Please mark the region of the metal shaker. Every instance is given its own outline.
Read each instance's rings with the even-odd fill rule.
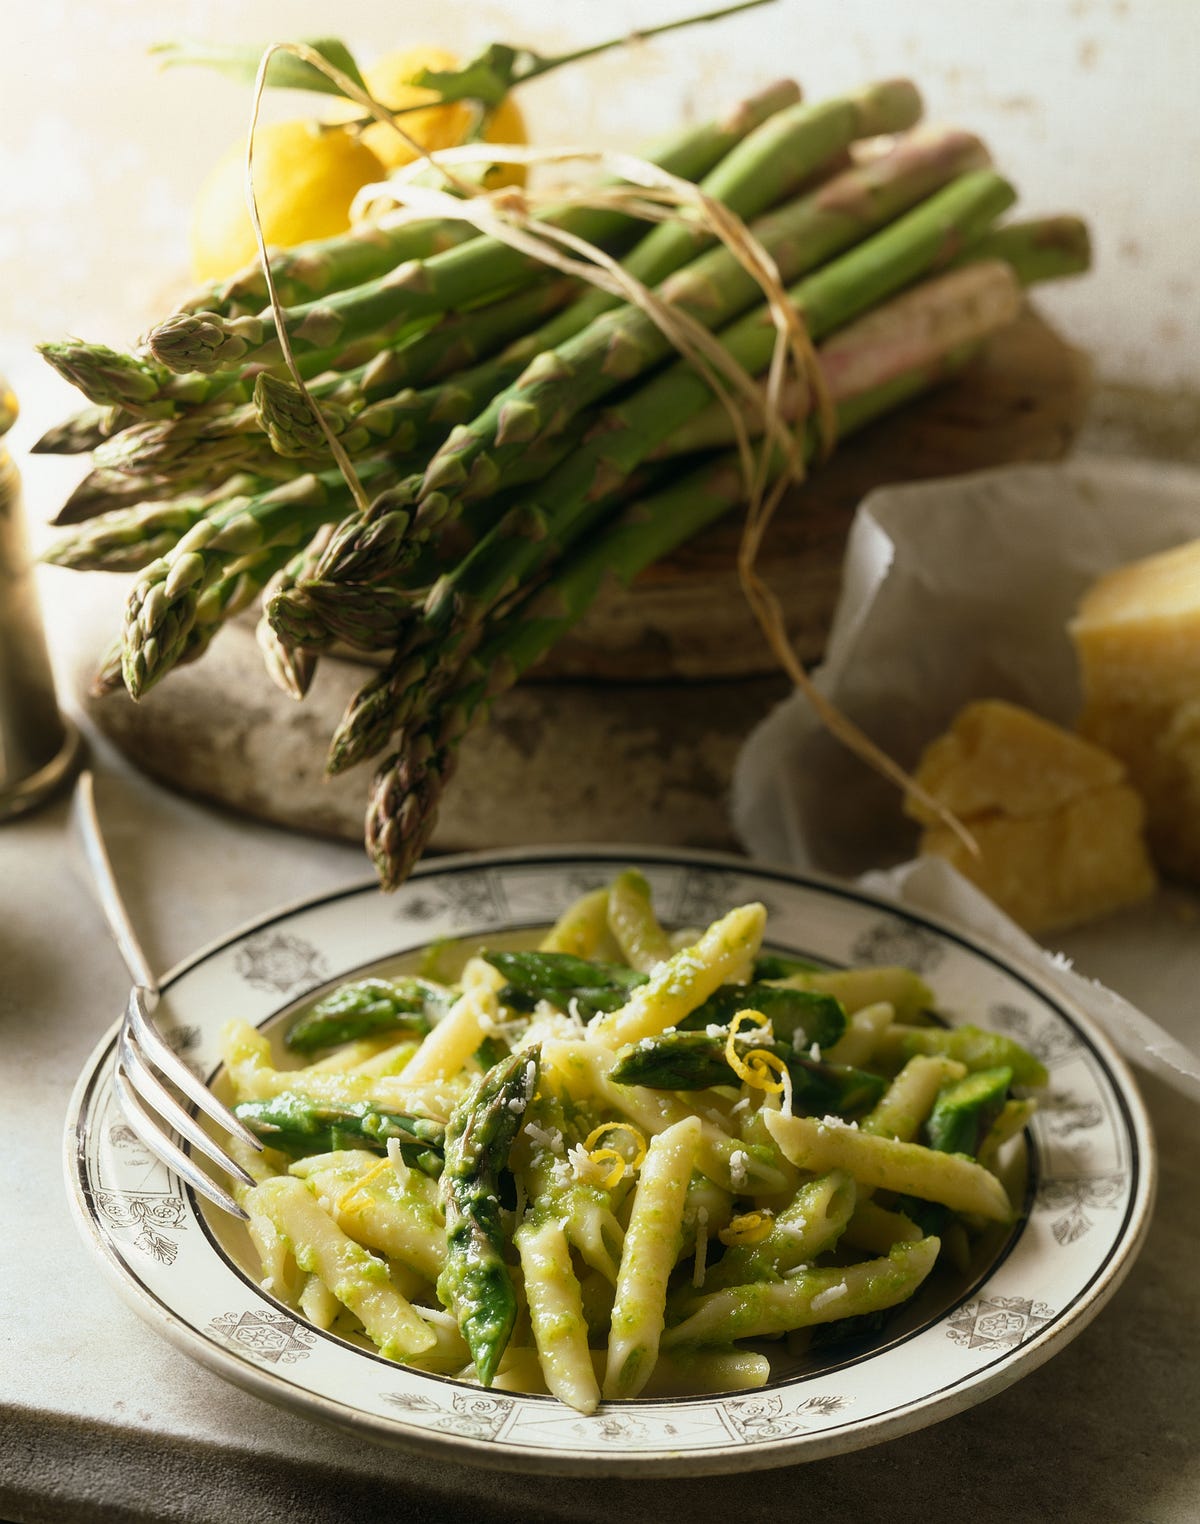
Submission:
[[[17,417],[17,399],[0,376],[0,820],[34,808],[70,775],[81,751],[78,731],[59,714],[43,631],[21,503],[20,478],[3,438]]]

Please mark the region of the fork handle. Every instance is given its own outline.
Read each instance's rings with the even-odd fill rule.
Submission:
[[[91,874],[97,899],[132,981],[156,999],[159,992],[159,984],[136,935],[120,894],[107,849],[100,828],[95,803],[93,774],[85,769],[80,773],[75,786],[72,803],[72,819]]]

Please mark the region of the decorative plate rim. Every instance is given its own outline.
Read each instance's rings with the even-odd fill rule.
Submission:
[[[919,1377],[914,1397],[882,1412],[761,1442],[614,1452],[589,1448],[519,1448],[361,1410],[271,1372],[191,1326],[132,1271],[98,1221],[85,1173],[85,1149],[95,1087],[104,1078],[120,1026],[119,1018],[90,1052],[72,1092],[66,1119],[64,1162],[69,1205],[78,1229],[111,1283],[133,1310],[170,1342],[219,1376],[269,1402],[377,1442],[489,1469],[547,1474],[709,1475],[734,1469],[758,1471],[861,1449],[933,1424],[992,1396],[1041,1365],[1081,1331],[1105,1306],[1131,1269],[1148,1231],[1156,1191],[1157,1159],[1151,1123],[1131,1071],[1105,1032],[1037,966],[936,915],[912,909],[846,882],[732,854],[661,846],[605,843],[490,850],[442,855],[418,866],[410,884],[458,872],[511,866],[584,867],[633,862],[643,866],[688,867],[774,881],[873,910],[939,935],[1019,981],[1085,1037],[1118,1099],[1134,1177],[1124,1219],[1112,1235],[1103,1262],[1047,1325],[984,1367],[930,1392]],[[223,952],[282,922],[356,896],[379,892],[374,879],[361,881],[282,905],[203,945],[173,966],[160,982],[163,990]],[[771,1388],[621,1405],[621,1410],[769,1397]],[[211,1229],[190,1186],[183,1193],[214,1255],[257,1289],[215,1244]],[[479,1389],[449,1381],[456,1390],[518,1403],[546,1398]],[[958,1305],[983,1292],[1000,1263],[994,1261]],[[943,1311],[928,1328],[944,1327],[953,1308]],[[1002,1256],[1016,1244],[1029,1223],[1025,1218]],[[397,1368],[368,1351],[358,1351],[367,1359]],[[420,1375],[440,1388],[446,1378]]]

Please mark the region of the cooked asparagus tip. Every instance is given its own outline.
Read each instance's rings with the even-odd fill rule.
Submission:
[[[445,1165],[438,1190],[446,1221],[446,1263],[436,1285],[442,1304],[454,1314],[469,1347],[481,1385],[490,1386],[510,1337],[518,1309],[515,1288],[504,1259],[505,1239],[500,1217],[499,1178],[537,1083],[541,1050],[536,1048],[512,1054],[481,1076],[451,1116],[445,1135]]]

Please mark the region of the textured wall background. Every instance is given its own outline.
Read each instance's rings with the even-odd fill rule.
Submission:
[[[1155,386],[1200,385],[1200,187],[1200,100],[1195,89],[1200,7],[1191,0],[861,0],[779,0],[775,6],[596,60],[529,87],[522,98],[538,139],[635,144],[686,115],[697,116],[778,74],[794,73],[813,98],[885,73],[908,73],[921,84],[933,118],[951,119],[982,133],[1019,188],[1024,211],[1082,210],[1094,224],[1098,265],[1092,278],[1041,298],[1069,336],[1093,350],[1103,375]],[[190,70],[160,75],[145,48],[163,37],[264,41],[290,36],[341,34],[364,56],[406,43],[435,40],[465,52],[493,38],[553,49],[686,14],[684,0],[407,0],[359,0],[347,6],[316,0],[44,0],[6,12],[0,95],[6,114],[0,162],[5,190],[0,235],[0,344],[6,352],[63,331],[125,343],[164,305],[184,261],[188,210],[197,179],[246,125],[248,91],[217,76]],[[308,96],[274,101],[275,115],[301,114]]]

